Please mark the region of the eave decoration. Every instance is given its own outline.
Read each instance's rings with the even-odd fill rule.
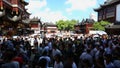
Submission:
[[[21,13],[19,12],[12,11],[11,13],[7,14],[7,18],[12,21],[15,22],[20,20],[21,18]]]

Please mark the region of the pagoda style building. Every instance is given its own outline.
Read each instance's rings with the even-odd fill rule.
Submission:
[[[47,33],[57,33],[58,29],[56,24],[49,22],[51,23],[45,23],[45,29]]]
[[[103,3],[105,4],[100,5],[100,7],[96,9],[94,9],[97,13],[98,11],[98,21],[104,20],[105,21],[111,22],[111,24],[107,26],[106,27],[106,32],[109,34],[116,34],[116,35],[120,34],[120,0],[108,0]]]
[[[41,19],[37,18],[39,17],[35,17],[31,19],[29,24],[31,29],[32,32],[33,30],[33,33],[37,34],[41,33],[39,34],[45,33],[49,34],[53,33],[57,33],[58,29],[56,25],[57,24],[55,24],[51,22],[42,22]]]
[[[0,31],[1,35],[8,35],[13,36],[11,35],[17,34],[18,29],[23,28],[27,28],[26,26],[26,22],[27,24],[30,20],[29,19],[30,13],[27,12],[27,9],[25,9],[25,6],[29,4],[23,0],[0,0]]]
[[[42,24],[41,20],[37,17],[35,17],[31,19],[29,25],[30,23],[30,27],[34,34],[35,33],[40,33],[40,30],[42,30]]]
[[[74,26],[75,30],[75,33],[80,34],[89,34],[89,31],[92,30],[93,30],[93,23],[96,22],[92,19],[84,19],[79,23],[78,23]]]

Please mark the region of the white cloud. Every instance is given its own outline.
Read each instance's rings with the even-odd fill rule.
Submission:
[[[35,11],[39,10],[47,5],[47,4],[46,0],[29,0],[29,5],[25,7],[28,8],[28,12],[37,12]]]
[[[40,18],[41,18],[42,21],[47,22],[51,22],[55,23],[57,21],[63,19],[61,20],[65,20],[68,19],[64,16],[63,16],[62,12],[58,11],[55,11],[53,12],[49,10],[50,11],[46,10],[48,11],[45,10],[43,11],[41,11],[36,13],[31,16],[31,17],[38,16]]]
[[[69,12],[76,10],[85,10],[92,7],[96,6],[97,2],[97,0],[67,0],[65,4],[70,4],[72,6],[68,8],[67,7],[66,11]]]
[[[29,5],[25,8],[28,8],[28,12],[32,13],[32,16],[31,14],[30,18],[37,17],[41,18],[42,21],[47,22],[51,22],[55,23],[57,21],[63,19],[64,20],[68,19],[61,13],[63,12],[57,11],[53,11],[49,8],[47,6],[47,1],[45,0],[29,0]]]
[[[50,8],[45,8],[45,12],[50,12]]]
[[[97,21],[97,15],[95,13],[91,13],[89,18],[94,20]]]

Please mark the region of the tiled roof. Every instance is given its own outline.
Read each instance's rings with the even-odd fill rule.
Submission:
[[[87,20],[83,19],[81,22],[82,24],[89,23],[93,23],[96,22],[92,19],[85,19]]]
[[[120,0],[110,0],[106,1],[103,5],[104,6],[110,5],[114,3],[119,2]]]
[[[83,25],[87,23],[91,24],[95,22],[93,19],[83,19],[82,21],[76,24],[77,25]]]
[[[31,23],[37,23],[35,24],[40,23],[41,23],[40,19],[37,17],[35,17],[31,19],[30,22]]]
[[[103,5],[100,5],[100,7],[93,10],[95,10],[96,11],[102,9],[102,7],[110,5],[116,3],[120,2],[120,0],[107,0],[106,3],[105,1]]]

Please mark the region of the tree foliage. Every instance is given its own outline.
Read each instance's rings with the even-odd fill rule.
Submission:
[[[99,21],[101,22],[96,22],[93,24],[93,28],[96,30],[103,30],[104,31],[105,30],[105,26],[110,24],[110,22],[104,21]]]
[[[74,25],[79,21],[75,20],[69,20],[63,21],[65,20],[58,20],[60,21],[56,22],[56,24],[59,30],[68,30],[66,31],[73,30],[74,29]]]

